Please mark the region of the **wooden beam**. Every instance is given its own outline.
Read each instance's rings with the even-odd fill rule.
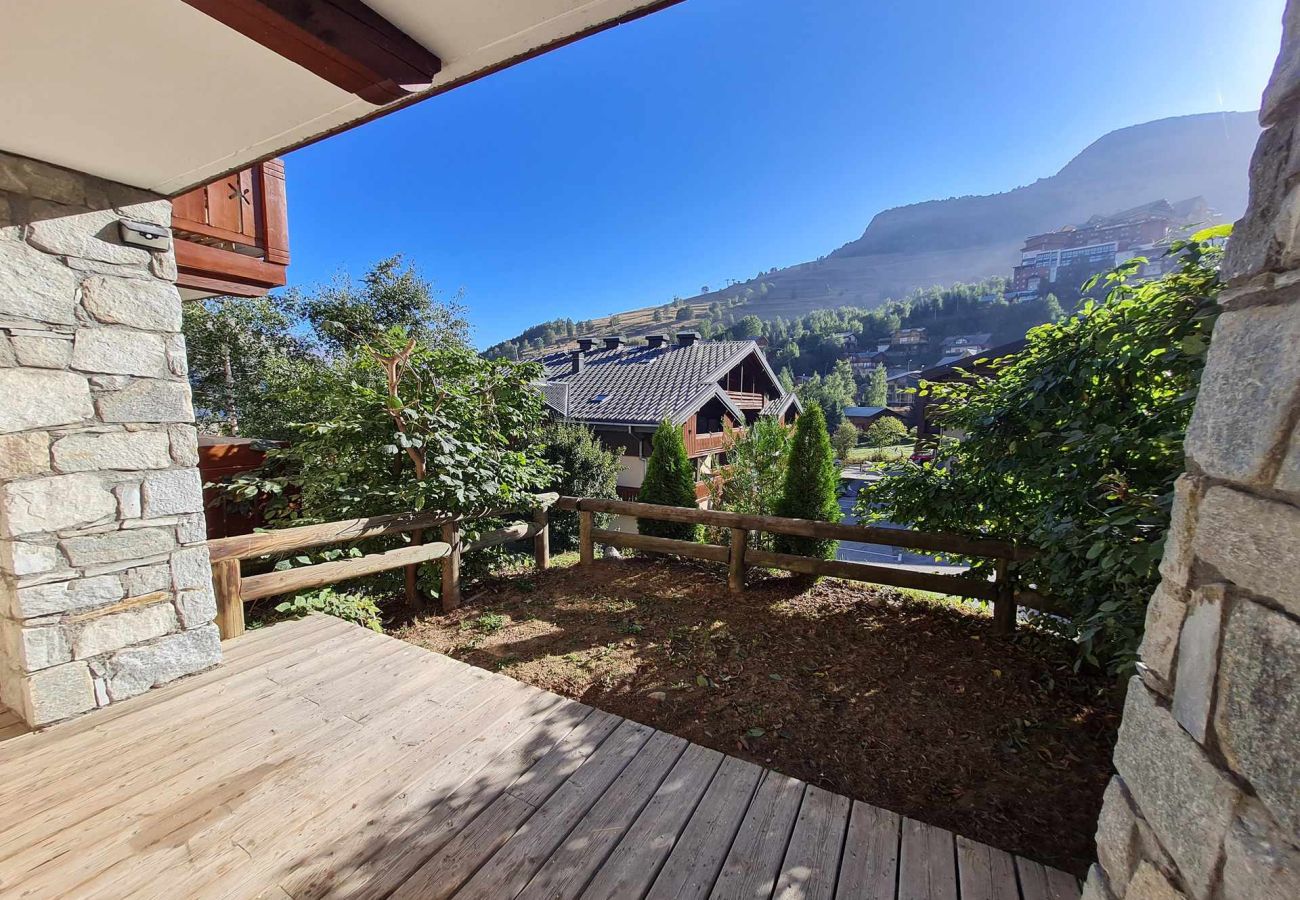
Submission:
[[[187,4],[334,85],[378,106],[427,90],[443,65],[438,57],[359,0],[184,0]]]
[[[730,592],[736,594],[742,593],[744,589],[745,573],[745,561],[747,545],[748,532],[740,528],[731,528],[730,533],[728,586]]]
[[[746,562],[751,565],[819,576],[826,576],[972,598],[990,601],[996,599],[997,589],[994,583],[965,577],[934,574],[890,567],[835,560],[827,560],[754,549],[746,552]]]
[[[208,542],[210,557],[214,563],[224,559],[243,559],[371,538],[420,528],[440,525],[450,518],[446,513],[403,513],[353,519],[222,538]]]
[[[541,508],[535,514],[534,522],[539,527],[534,537],[534,559],[536,568],[540,571],[546,571],[550,565],[549,517],[547,508]]]
[[[287,280],[286,267],[233,251],[176,238],[173,242],[178,270],[178,282],[184,284],[185,276],[224,280],[264,288],[283,286]]]
[[[242,582],[242,596],[245,601],[294,592],[445,557],[453,551],[446,543],[429,543],[365,556],[359,558],[347,559],[249,577]]]
[[[727,562],[730,554],[729,548],[723,546],[657,537],[635,533],[622,532],[600,529],[593,529],[592,534],[593,541],[616,547],[676,555],[716,562]]]
[[[457,521],[446,522],[442,527],[443,542],[450,550],[442,559],[441,582],[441,605],[444,613],[448,613],[459,607],[461,600],[460,574],[462,549],[461,540],[462,535]]]
[[[217,603],[217,622],[221,639],[226,640],[237,637],[245,632],[245,626],[240,563],[238,559],[225,559],[213,563],[212,568],[213,585]]]

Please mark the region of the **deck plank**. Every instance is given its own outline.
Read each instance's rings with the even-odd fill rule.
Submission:
[[[831,900],[835,896],[842,851],[851,808],[850,799],[810,785],[806,791],[780,872],[773,896],[777,900]]]
[[[582,895],[585,900],[616,900],[643,895],[653,882],[722,763],[723,755],[717,751],[696,745],[690,745],[633,824],[601,867]]]
[[[904,817],[901,829],[898,900],[958,900],[956,870],[954,837],[951,832]]]
[[[859,898],[921,900],[1046,900],[1079,900],[1079,884],[1073,876],[834,794],[544,691],[334,619],[314,615],[250,633],[225,645],[226,664],[75,721],[10,739],[0,746],[0,894],[20,896],[349,898],[428,897],[701,897]],[[2,717],[0,736],[15,726],[12,717]]]
[[[768,770],[752,801],[710,896],[716,900],[747,900],[754,897],[767,897],[772,894],[806,788],[803,782]]]
[[[758,767],[729,756],[722,764],[700,803],[647,894],[647,900],[667,900],[671,898],[694,900],[708,896],[728,854],[764,771]]]
[[[896,894],[901,818],[898,814],[857,801],[853,801],[836,896],[841,900],[894,900]]]
[[[958,835],[956,839],[960,894],[963,900],[1020,900],[1014,861],[1010,854]]]

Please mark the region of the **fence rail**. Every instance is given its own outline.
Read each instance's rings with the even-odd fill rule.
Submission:
[[[234,638],[245,631],[244,602],[326,585],[349,579],[433,561],[442,561],[442,605],[445,612],[460,605],[460,558],[462,554],[532,537],[535,563],[541,570],[550,566],[548,511],[559,496],[552,492],[532,497],[533,520],[515,522],[487,533],[468,543],[462,541],[465,522],[509,515],[518,509],[490,510],[464,515],[452,515],[440,512],[392,514],[276,530],[209,541],[218,611],[218,624],[222,639]],[[441,526],[442,541],[423,543],[359,557],[244,577],[241,568],[242,560],[426,529]]]
[[[728,586],[734,592],[743,591],[746,568],[753,566],[895,586],[992,601],[995,627],[1001,634],[1013,631],[1016,618],[1016,592],[1009,565],[1032,558],[1035,549],[1010,542],[959,535],[746,514],[607,499],[560,497],[554,508],[579,513],[580,563],[591,564],[596,544],[671,554],[728,564]],[[828,560],[746,547],[750,531],[829,540],[849,540],[994,559],[995,577],[990,581],[958,575],[944,575],[841,560]],[[731,530],[728,545],[691,542],[595,528],[594,516],[597,512],[680,523],[708,525]]]

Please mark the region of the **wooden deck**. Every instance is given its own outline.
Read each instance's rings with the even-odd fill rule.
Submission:
[[[321,615],[249,633],[227,644],[223,666],[81,719],[0,742],[0,895],[7,897],[204,897],[587,898],[666,897],[1074,900],[1079,888],[1073,877],[540,690]]]

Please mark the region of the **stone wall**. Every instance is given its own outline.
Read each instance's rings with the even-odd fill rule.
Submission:
[[[205,539],[200,480],[173,254],[125,246],[118,238],[118,220],[123,217],[165,225],[170,222],[170,203],[148,193],[0,152],[0,702],[36,725],[83,713],[220,661],[220,649]]]
[[[1099,864],[1090,872],[1086,894],[1093,898],[1217,898],[1242,900],[1300,898],[1300,436],[1296,425],[1300,415],[1300,0],[1292,0],[1287,8],[1282,52],[1263,102],[1260,119],[1265,127],[1252,163],[1250,207],[1231,238],[1224,268],[1228,283],[1187,441],[1188,470],[1178,484],[1172,525],[1160,571],[1163,579],[1149,607],[1138,677],[1131,680],[1115,756],[1116,773],[1107,791],[1097,833]]]

